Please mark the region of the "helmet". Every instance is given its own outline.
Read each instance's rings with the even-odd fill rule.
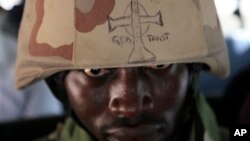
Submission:
[[[214,2],[210,0],[116,0],[26,0],[24,12],[19,34],[18,43],[18,49],[16,69],[16,84],[17,88],[22,88],[33,82],[48,77],[57,72],[66,70],[90,68],[132,67],[137,66],[177,63],[203,63],[208,65],[210,72],[219,76],[226,76],[229,72],[228,56],[221,30],[215,8]]]

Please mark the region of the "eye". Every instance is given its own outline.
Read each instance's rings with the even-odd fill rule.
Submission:
[[[149,66],[149,68],[159,70],[170,68],[172,65],[173,64],[164,64],[166,65],[161,65]]]
[[[84,73],[89,76],[92,77],[100,77],[108,74],[112,71],[108,69],[84,69]]]

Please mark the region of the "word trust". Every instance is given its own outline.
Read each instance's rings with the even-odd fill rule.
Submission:
[[[133,40],[130,37],[126,36],[118,36],[116,35],[112,37],[112,42],[117,45],[121,47],[122,47],[126,44],[133,44]],[[170,33],[165,33],[161,35],[146,35],[148,41],[151,42],[163,42],[168,40],[169,38]]]
[[[151,35],[147,35],[149,41],[152,42],[162,42],[168,40],[170,33],[165,33],[160,36]]]

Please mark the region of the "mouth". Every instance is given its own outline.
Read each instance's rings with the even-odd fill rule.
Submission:
[[[149,125],[145,125],[129,126],[122,127],[116,128],[111,128],[106,131],[106,134],[109,140],[112,141],[147,141],[158,140],[164,135],[165,126],[161,124],[151,124]]]

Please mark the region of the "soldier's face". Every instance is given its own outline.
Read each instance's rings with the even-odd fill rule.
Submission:
[[[173,133],[177,122],[178,114],[180,110],[186,94],[188,82],[188,71],[186,65],[182,64],[166,66],[143,67],[108,69],[88,69],[77,71],[71,71],[65,78],[65,83],[70,103],[80,121],[98,140],[105,141],[166,141]]]

